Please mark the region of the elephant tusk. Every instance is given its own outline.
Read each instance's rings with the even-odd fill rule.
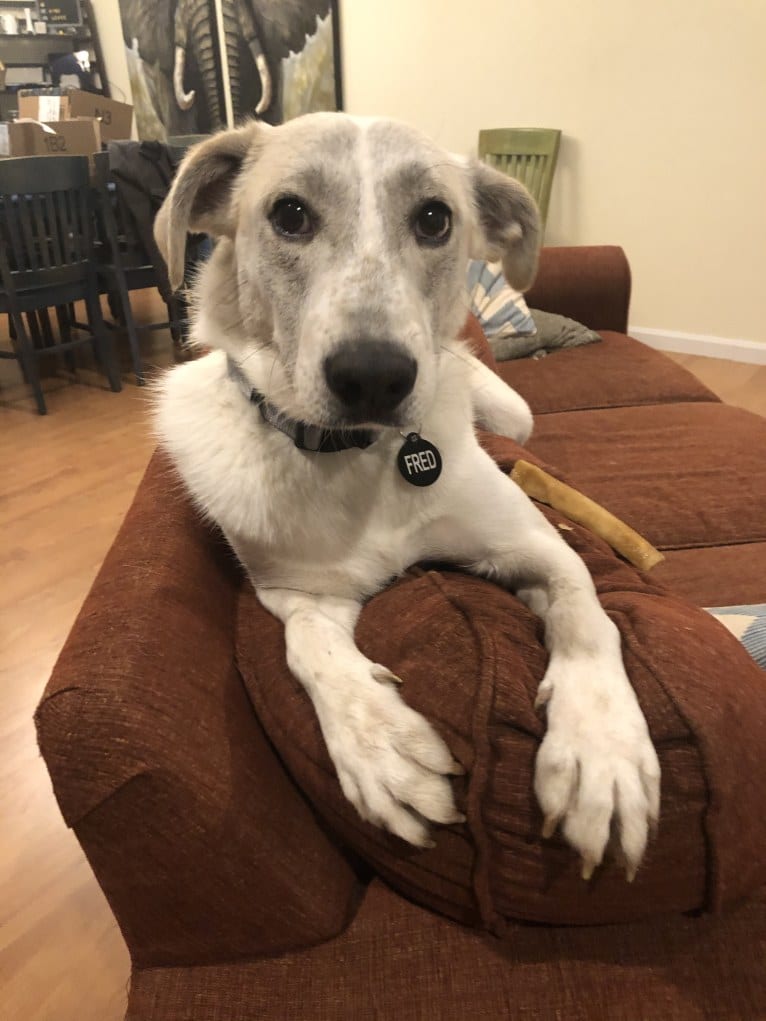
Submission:
[[[183,82],[185,63],[185,51],[183,47],[176,46],[175,51],[175,58],[173,76],[173,81],[175,97],[179,108],[183,110],[189,110],[194,103],[196,94],[195,90],[192,90],[188,93],[184,91]]]
[[[262,93],[259,101],[255,109],[255,114],[259,115],[265,111],[270,107],[272,100],[272,83],[271,76],[266,59],[263,54],[259,54],[256,58],[256,64],[260,76]]]

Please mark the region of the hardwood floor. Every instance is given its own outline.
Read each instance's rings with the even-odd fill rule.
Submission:
[[[94,375],[83,371],[80,384],[60,377],[48,382],[49,416],[40,418],[18,377],[0,378],[0,451],[2,455],[2,532],[0,610],[3,637],[0,646],[0,816],[0,1018],[4,1021],[118,1021],[124,1014],[130,960],[112,916],[77,843],[62,823],[36,743],[31,717],[60,648],[130,502],[154,445],[147,427],[145,391],[137,389],[126,373],[123,393],[112,395]],[[726,400],[766,415],[766,368],[675,355]],[[167,363],[170,350],[168,338],[160,338],[152,355]]]
[[[670,357],[690,371],[726,402],[766,416],[766,366],[722,360],[692,355],[678,354],[671,354]]]
[[[2,586],[0,590],[0,819],[0,1020],[5,1021],[116,1021],[124,1017],[129,963],[127,951],[113,917],[74,836],[66,829],[54,800],[47,772],[37,750],[32,715],[59,651],[129,505],[155,444],[147,426],[147,395],[126,371],[121,394],[111,393],[96,373],[87,368],[78,372],[79,383],[64,374],[44,381],[50,414],[40,418],[14,364],[4,363],[0,386],[0,517]],[[168,335],[155,335],[146,355],[155,362],[168,364],[172,351]]]

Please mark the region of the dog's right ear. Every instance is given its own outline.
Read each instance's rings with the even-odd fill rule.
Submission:
[[[262,134],[270,129],[260,122],[251,122],[243,127],[219,133],[191,148],[180,164],[170,191],[156,217],[154,225],[154,236],[160,251],[167,264],[170,283],[174,291],[183,283],[186,239],[187,233],[205,233],[214,237],[233,236],[235,229],[235,214],[232,201],[235,181],[249,152],[255,147]]]

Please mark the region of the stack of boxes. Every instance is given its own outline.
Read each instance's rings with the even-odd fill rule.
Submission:
[[[131,135],[133,106],[74,88],[34,88],[20,91],[18,98],[18,121],[0,124],[0,156],[57,155],[90,155],[101,150],[102,142],[129,139]]]

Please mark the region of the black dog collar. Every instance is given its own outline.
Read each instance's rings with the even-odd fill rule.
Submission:
[[[252,387],[239,366],[231,357],[227,355],[227,367],[230,378],[237,383],[245,397],[259,408],[263,421],[291,439],[297,449],[311,452],[332,453],[354,448],[366,449],[379,437],[375,431],[362,429],[332,430],[291,419],[272,404],[256,389]]]

